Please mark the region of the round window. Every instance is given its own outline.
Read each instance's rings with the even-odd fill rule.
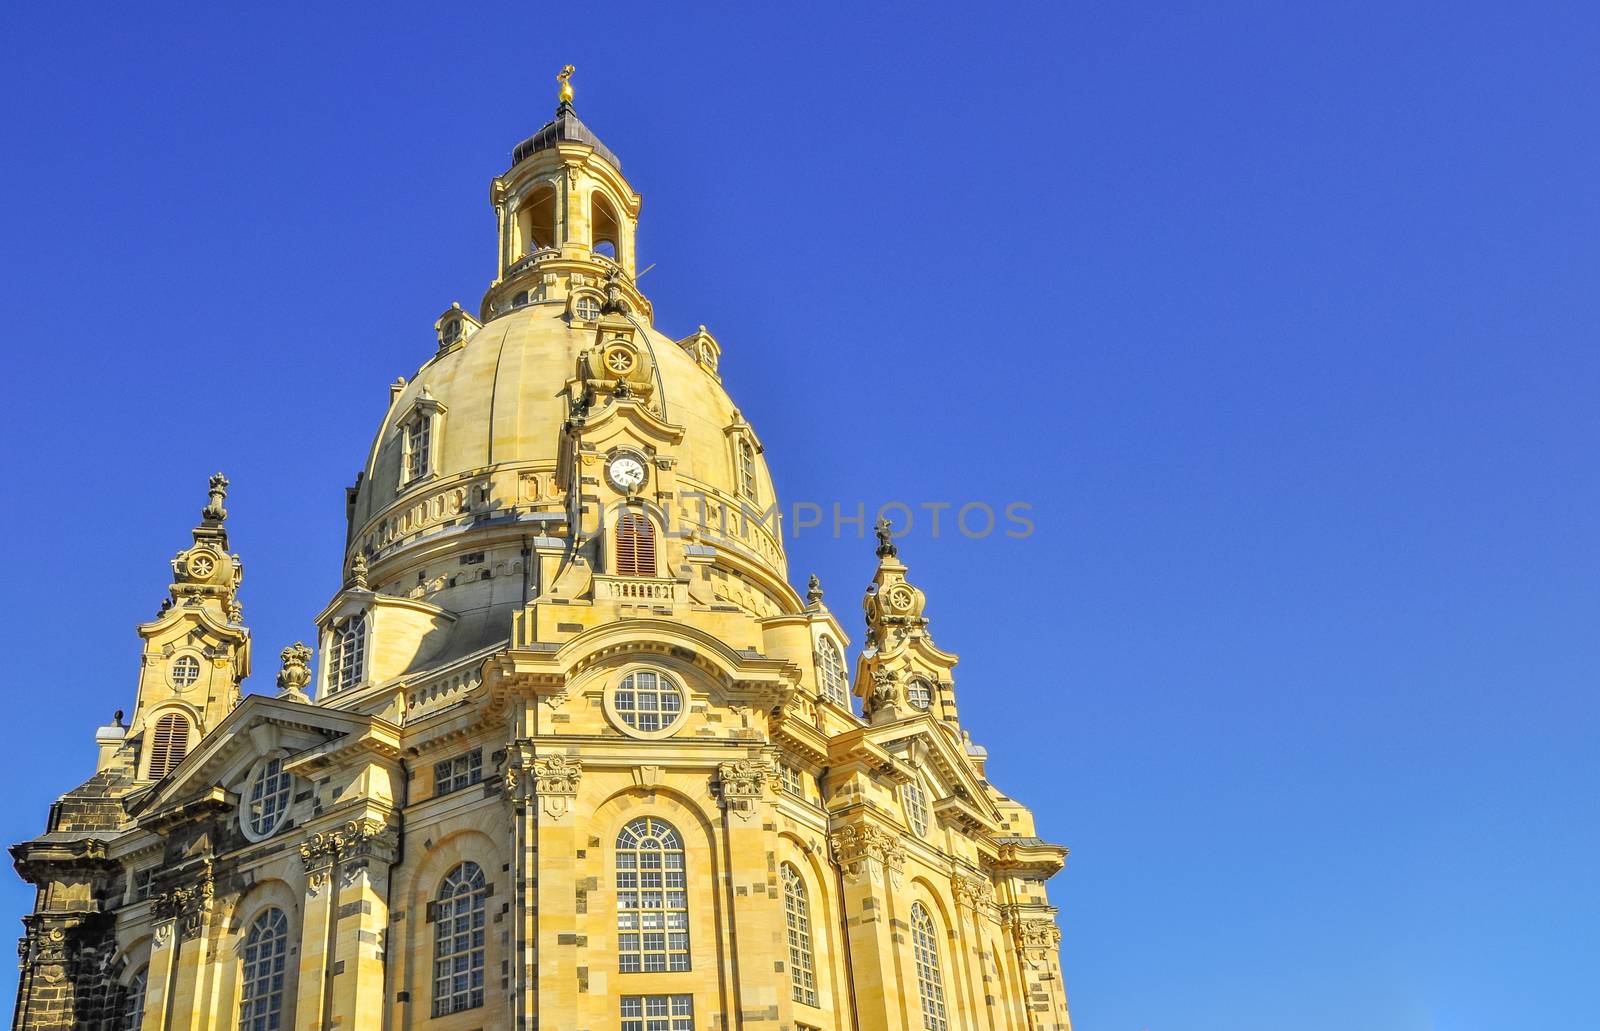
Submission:
[[[247,804],[242,810],[246,835],[257,841],[268,836],[278,829],[287,813],[291,799],[293,776],[282,769],[282,759],[273,758],[258,766],[248,789]]]
[[[652,670],[637,670],[627,674],[612,692],[611,707],[616,717],[628,727],[642,735],[660,736],[668,732],[677,724],[685,709],[685,696],[681,687],[664,673]]]
[[[600,305],[595,298],[587,296],[581,296],[574,303],[574,313],[580,320],[591,321],[598,319],[600,313]]]
[[[911,681],[907,689],[907,695],[910,705],[920,710],[927,710],[931,703],[931,689],[928,681],[918,678]]]
[[[200,678],[201,668],[198,659],[190,655],[184,655],[177,658],[171,666],[170,675],[172,684],[180,691],[194,685]]]

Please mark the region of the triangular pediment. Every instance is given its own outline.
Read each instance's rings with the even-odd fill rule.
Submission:
[[[226,783],[264,754],[279,750],[293,755],[323,747],[330,742],[366,731],[374,718],[260,695],[248,695],[217,728],[207,734],[168,777],[153,786],[148,795],[137,803],[132,814],[142,821],[170,811],[177,814],[197,802],[222,802]]]
[[[935,811],[948,812],[950,818],[968,830],[994,835],[1005,823],[974,764],[964,755],[959,745],[926,712],[905,720],[862,728],[835,739],[830,759],[835,765],[855,759],[904,779],[920,769],[930,788],[945,792],[944,797],[933,799]]]

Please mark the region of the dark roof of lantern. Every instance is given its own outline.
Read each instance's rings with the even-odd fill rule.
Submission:
[[[575,142],[590,146],[620,172],[620,161],[578,117],[570,103],[562,102],[558,108],[555,118],[514,148],[512,162],[514,166],[538,151],[550,148],[561,142]]]

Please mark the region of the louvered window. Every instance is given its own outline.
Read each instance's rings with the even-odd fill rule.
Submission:
[[[186,755],[189,747],[189,721],[182,714],[167,714],[158,720],[151,737],[149,772],[150,779],[159,779],[165,776],[179,764]]]
[[[621,576],[633,576],[652,577],[656,576],[656,548],[653,528],[648,518],[638,513],[624,512],[620,517],[615,535],[616,545],[615,574]]]

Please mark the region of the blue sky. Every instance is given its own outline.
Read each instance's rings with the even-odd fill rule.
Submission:
[[[645,196],[639,245],[660,327],[681,336],[703,322],[723,341],[725,381],[761,434],[786,501],[1029,504],[1037,531],[1026,541],[914,530],[902,545],[942,646],[961,653],[957,694],[997,784],[1036,806],[1042,833],[1074,850],[1052,893],[1062,910],[1067,983],[1078,1031],[1399,1031],[1598,1026],[1596,827],[1600,384],[1600,11],[1588,4],[1207,5],[564,7],[10,5],[0,17],[0,110],[9,146],[1,171],[0,300],[9,319],[0,532],[11,571],[0,640],[13,670],[0,746],[7,842],[42,831],[48,801],[92,772],[94,727],[134,700],[138,622],[153,614],[214,468],[226,469],[260,689],[337,585],[343,502],[395,379],[431,353],[432,319],[453,299],[473,309],[493,272],[494,225],[486,184],[553,108],[553,71],[574,62],[577,105]],[[815,569],[852,632],[872,547],[849,530],[791,541],[793,580]],[[21,915],[32,894],[4,875],[0,911]]]

